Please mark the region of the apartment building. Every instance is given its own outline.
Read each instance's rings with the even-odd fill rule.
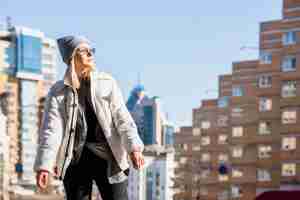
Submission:
[[[200,107],[193,109],[193,125],[183,138],[184,133],[176,134],[175,140],[179,165],[177,169],[179,173],[184,173],[184,180],[176,179],[174,184],[186,187],[181,189],[177,196],[177,200],[192,199],[210,200],[217,199],[223,200],[230,199],[236,199],[251,200],[265,191],[282,190],[299,190],[300,176],[300,128],[299,124],[300,108],[300,56],[299,52],[300,44],[300,0],[283,0],[282,19],[260,23],[259,59],[247,61],[234,62],[232,66],[232,74],[219,75],[219,94],[217,99],[203,100]],[[180,160],[184,161],[188,154],[187,167],[182,164]],[[189,172],[193,175],[188,176]]]

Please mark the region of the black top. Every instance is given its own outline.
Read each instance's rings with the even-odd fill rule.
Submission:
[[[81,83],[80,89],[78,90],[79,104],[85,116],[86,121],[87,125],[87,133],[86,142],[99,143],[107,142],[102,128],[99,123],[96,115],[94,111],[91,99],[90,80],[82,80]]]

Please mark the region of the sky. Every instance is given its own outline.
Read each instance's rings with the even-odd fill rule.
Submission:
[[[48,37],[55,38],[67,35],[83,35],[90,39],[96,48],[96,61],[98,69],[112,74],[120,84],[125,99],[126,101],[130,91],[137,83],[139,74],[149,96],[160,96],[162,108],[167,114],[169,120],[177,126],[188,126],[192,124],[192,109],[200,107],[202,99],[216,98],[218,90],[218,75],[231,73],[232,62],[246,60],[257,59],[259,53],[257,49],[259,38],[259,22],[280,19],[282,14],[282,0],[262,0],[240,1],[236,0],[220,1],[212,0],[208,1],[194,0],[122,0],[72,1],[64,0],[39,1],[29,0],[24,1],[12,0],[1,0],[0,9],[0,21],[4,22],[7,16],[11,16],[13,25],[24,26],[43,31]],[[66,67],[59,58],[58,65],[58,78],[62,77]],[[244,50],[240,48],[244,46],[252,47]]]

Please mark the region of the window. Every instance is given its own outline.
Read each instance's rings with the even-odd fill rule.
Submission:
[[[200,177],[203,179],[207,178],[207,176],[208,178],[211,172],[210,169],[203,169],[200,173]]]
[[[243,174],[242,170],[241,170],[237,168],[233,168],[232,171],[232,177],[237,178],[239,178],[243,176]]]
[[[294,56],[285,56],[282,61],[281,70],[284,72],[295,71],[296,69],[296,57]]]
[[[188,145],[187,144],[183,144],[182,146],[183,150],[187,151],[188,149]]]
[[[224,190],[220,192],[219,192],[217,196],[217,200],[228,200],[229,198],[229,191],[228,190]]]
[[[271,157],[272,149],[273,148],[269,145],[262,145],[258,147],[258,156],[260,159],[269,158]]]
[[[220,108],[224,108],[228,106],[228,102],[229,98],[225,96],[226,97],[223,97],[219,98],[218,103],[218,107]]]
[[[267,181],[271,181],[271,175],[269,171],[264,169],[258,169],[257,172],[257,180],[261,182]]]
[[[193,144],[192,146],[192,150],[195,151],[200,151],[201,148],[199,144]]]
[[[226,134],[222,134],[220,135],[219,135],[218,139],[218,143],[221,144],[227,144],[227,140],[228,136]]]
[[[241,126],[235,126],[237,127],[233,127],[232,130],[232,136],[235,137],[242,137],[243,135],[243,127]]]
[[[223,175],[219,174],[218,177],[219,181],[221,182],[228,181],[229,178],[228,175]]]
[[[296,110],[285,110],[287,111],[283,111],[282,114],[282,123],[285,124],[291,124],[296,123],[297,119],[297,117]]]
[[[263,51],[260,53],[260,63],[263,64],[271,64],[272,62],[272,56],[271,52],[267,52]]]
[[[297,39],[297,36],[295,31],[288,31],[290,32],[285,32],[283,35],[283,45],[288,45],[295,44]]]
[[[234,147],[233,146],[232,153],[232,157],[237,158],[238,158],[242,157],[243,153],[243,148],[241,147],[236,147],[238,146]]]
[[[282,85],[281,92],[281,96],[284,97],[295,97],[296,95],[296,81],[284,81]]]
[[[296,148],[296,137],[285,137],[283,138],[282,139],[282,150],[286,151],[295,150]]]
[[[232,96],[243,96],[243,88],[240,86],[233,86],[232,89]]]
[[[193,128],[192,133],[193,131],[193,136],[198,136],[202,133],[201,132],[200,128]]]
[[[243,193],[242,195],[242,191],[240,187],[238,186],[231,186],[231,190],[232,198],[237,198],[242,197]]]
[[[201,128],[204,129],[209,129],[210,127],[210,122],[208,121],[202,121],[201,124]]]
[[[179,162],[182,164],[186,164],[187,162],[187,158],[185,157],[181,157]]]
[[[208,136],[205,136],[201,137],[201,145],[204,146],[211,144],[210,143],[210,137]]]
[[[226,154],[220,154],[218,157],[219,162],[224,163],[222,162],[227,162],[228,160],[228,155]]]
[[[228,120],[228,116],[224,115],[222,115],[218,117],[218,119],[217,123],[219,127],[223,127],[227,126]]]
[[[202,187],[200,187],[199,192],[201,196],[205,196],[208,195],[208,191],[206,187],[205,189],[202,185]]]
[[[271,134],[271,122],[264,121],[260,121],[262,122],[259,122],[258,134],[261,135],[266,135]]]
[[[233,117],[242,117],[243,113],[242,115],[243,111],[243,109],[239,107],[234,107],[236,108],[232,108],[231,115]]]
[[[264,111],[270,111],[272,108],[272,99],[263,97],[262,96],[259,100],[259,111],[263,112]]]
[[[294,163],[284,163],[282,166],[282,176],[295,176],[296,174],[296,164]]]
[[[270,75],[261,75],[260,77],[259,75],[258,84],[259,88],[270,88],[272,85],[272,76]]]
[[[210,154],[208,153],[203,153],[201,157],[201,161],[203,162],[207,162],[210,161]]]

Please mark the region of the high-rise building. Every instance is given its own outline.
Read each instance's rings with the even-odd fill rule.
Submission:
[[[154,146],[147,146],[144,152],[145,160],[145,167],[141,170],[136,170],[133,168],[130,169],[128,189],[128,198],[131,200],[150,200],[154,199],[161,200],[173,200],[173,190],[174,164],[174,148],[169,148]]]
[[[155,96],[150,98],[146,93],[143,85],[139,84],[132,91],[129,97],[126,105],[137,125],[139,134],[141,138],[145,145],[152,145],[156,144],[159,145],[163,145],[164,130],[163,127],[163,114],[160,107],[159,97]]]
[[[9,172],[8,164],[9,166],[9,137],[7,131],[7,120],[5,107],[7,102],[6,96],[5,94],[0,96],[0,196],[2,200],[9,200],[9,175],[8,170]]]
[[[191,182],[185,181],[187,186],[189,182],[189,190],[183,198],[178,197],[177,199],[201,199],[207,200],[214,199],[235,199],[250,200],[267,191],[280,190],[299,190],[300,177],[299,164],[300,159],[299,136],[299,113],[300,103],[299,99],[300,89],[299,85],[300,75],[299,55],[300,21],[300,0],[283,0],[283,19],[265,22],[260,24],[259,60],[234,62],[231,74],[219,76],[219,97],[215,99],[203,100],[201,106],[193,110],[193,122],[192,133],[195,140],[200,141],[196,144],[184,143],[183,150],[186,154],[191,153],[187,159],[183,158],[178,159],[185,161],[185,169],[181,168],[186,174],[192,173],[194,178]],[[180,178],[176,182],[180,183]]]
[[[45,96],[49,89],[50,85],[54,83],[56,78],[56,45],[55,41],[45,36],[43,32],[37,30],[33,30],[25,27],[9,26],[9,29],[2,29],[0,32],[0,93],[6,92],[9,93],[7,121],[9,138],[10,172],[10,182],[14,183],[18,182],[35,184],[35,174],[33,171],[33,164],[37,148],[39,115],[38,116],[39,99]]]

